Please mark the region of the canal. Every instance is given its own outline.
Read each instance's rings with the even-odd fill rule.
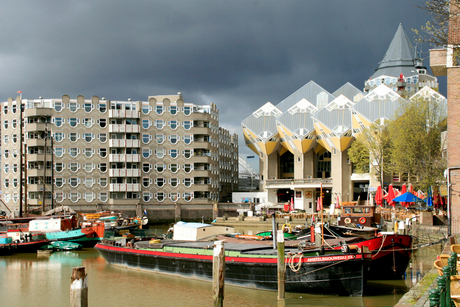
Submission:
[[[69,306],[70,297],[70,279],[72,268],[84,266],[88,275],[89,293],[89,306],[212,306],[212,290],[211,283],[140,271],[135,271],[108,265],[98,252],[90,247],[76,252],[56,252],[47,256],[32,254],[19,254],[0,257],[0,293],[1,305],[16,306]],[[408,269],[404,280],[382,281],[369,281],[366,288],[366,297],[343,297],[316,295],[308,295],[300,293],[286,293],[286,306],[367,306],[371,307],[382,306],[393,306],[411,286],[432,268],[434,258],[441,253],[441,244],[420,248],[413,254],[411,265]],[[225,286],[224,306],[277,306],[277,292],[253,290],[231,286]]]

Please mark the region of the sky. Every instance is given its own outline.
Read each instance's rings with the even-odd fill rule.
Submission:
[[[49,98],[61,98],[63,94],[75,98],[79,95],[105,97],[110,100],[147,100],[148,96],[174,94],[181,92],[185,101],[200,105],[215,103],[220,111],[220,125],[239,136],[240,155],[252,155],[252,151],[245,146],[240,122],[267,102],[276,104],[307,83],[312,80],[331,93],[348,81],[361,90],[382,59],[400,23],[402,23],[410,39],[415,41],[415,35],[411,29],[420,29],[430,17],[415,5],[422,6],[425,0],[283,0],[207,0],[169,0],[165,1],[149,0],[40,1],[2,0],[0,4],[2,15],[0,22],[0,66],[0,102],[16,96],[20,89],[24,99]],[[429,66],[428,51],[430,46],[422,45],[425,66]]]

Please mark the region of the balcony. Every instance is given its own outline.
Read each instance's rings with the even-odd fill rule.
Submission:
[[[27,187],[27,191],[30,192],[42,192],[43,190],[43,184],[28,184]]]
[[[109,186],[110,192],[140,192],[141,190],[141,185],[139,184],[110,184]]]
[[[140,131],[140,125],[132,125],[114,124],[110,124],[109,127],[109,132],[118,133],[139,133]]]
[[[195,141],[191,143],[191,147],[195,149],[211,149],[211,143],[209,142],[201,141]]]
[[[25,117],[31,117],[44,116],[44,117],[48,116],[48,117],[52,116],[52,108],[46,108],[39,107],[35,108],[27,108],[24,113]]]
[[[140,148],[140,140],[136,139],[110,139],[109,142],[109,147],[132,148]]]
[[[191,174],[195,177],[209,177],[211,175],[211,171],[209,170],[193,170],[193,172]]]
[[[45,146],[45,140],[43,139],[27,139],[26,142],[25,142],[28,147],[34,147],[38,146],[43,147]],[[50,142],[48,139],[47,145],[50,146]]]
[[[210,163],[212,162],[212,158],[210,156],[200,155],[193,155],[195,156],[191,157],[191,161],[195,163]]]
[[[109,176],[114,177],[140,177],[140,169],[110,169],[109,172]]]
[[[194,134],[195,135],[199,134],[204,135],[211,135],[212,133],[211,134],[211,129],[207,127],[193,127],[192,130]]]
[[[211,184],[200,184],[194,183],[193,187],[193,191],[199,191],[197,192],[206,191],[212,191],[217,190],[212,188]]]
[[[366,180],[370,180],[371,178],[371,174],[369,173],[352,173],[351,178],[349,178],[353,181],[359,180],[357,181]]]
[[[140,113],[138,112],[140,111],[132,110],[109,110],[109,118],[139,118]]]
[[[265,188],[269,189],[273,189],[308,188],[320,188],[322,183],[323,188],[332,188],[332,182],[333,182],[332,178],[328,178],[324,179],[320,178],[309,178],[305,179],[273,179],[265,181]]]
[[[109,154],[109,162],[139,162],[140,160],[140,155],[138,154]]]
[[[46,124],[44,123],[29,123],[25,124],[25,131],[29,132],[34,131],[45,131]]]
[[[39,161],[44,161],[44,154],[27,154],[27,160],[28,162]],[[50,158],[51,160],[51,157]]]

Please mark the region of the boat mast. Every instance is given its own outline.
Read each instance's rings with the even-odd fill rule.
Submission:
[[[323,214],[323,197],[322,182],[320,185],[320,199],[321,217],[321,246],[324,246],[324,231]]]

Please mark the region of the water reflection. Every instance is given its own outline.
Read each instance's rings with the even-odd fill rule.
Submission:
[[[85,266],[88,276],[90,306],[143,306],[147,305],[154,306],[162,305],[173,306],[212,306],[212,283],[128,269],[107,265],[104,259],[93,249],[85,249],[80,251],[55,253],[46,257],[40,257],[35,254],[21,254],[0,257],[0,296],[2,301],[14,306],[65,306],[69,304],[70,288],[70,278],[73,267]],[[412,265],[407,271],[405,280],[387,281],[371,281],[367,284],[365,297],[341,297],[317,295],[309,295],[298,293],[286,293],[285,306],[339,306],[343,307],[360,306],[392,306],[397,303],[404,293],[426,273],[431,269],[435,258],[441,251],[440,245],[423,248],[414,253],[411,261]],[[278,306],[277,292],[255,290],[226,285],[224,302],[225,306]]]

